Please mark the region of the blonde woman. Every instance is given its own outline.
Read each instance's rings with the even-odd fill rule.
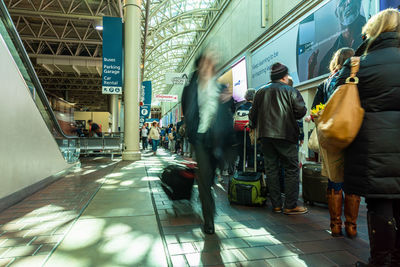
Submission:
[[[153,155],[156,155],[157,149],[159,145],[160,137],[160,129],[159,129],[156,121],[155,120],[152,124],[152,127],[150,128],[149,137],[152,141],[152,147]]]
[[[334,92],[335,91],[340,69],[341,69],[345,61],[354,55],[354,49],[345,47],[338,50],[333,56],[329,67],[331,74],[318,88],[312,105],[312,109],[320,103],[325,104]],[[343,177],[338,178],[329,177],[328,182],[327,197],[330,216],[330,221],[331,235],[335,237],[342,236],[342,219],[341,221],[343,202]],[[357,235],[357,227],[356,222],[358,215],[360,200],[360,196],[353,194],[345,194],[344,203],[344,214],[346,219],[345,224],[345,230],[348,237],[353,238]]]
[[[361,195],[366,198],[368,212],[367,215],[371,254],[368,266],[400,266],[400,128],[400,12],[394,9],[387,9],[372,17],[363,28],[363,33],[366,39],[355,54],[360,56],[360,69],[357,75],[359,79],[358,88],[362,107],[365,109],[364,121],[355,140],[345,151],[344,168],[344,191],[349,194]],[[346,61],[338,77],[338,85],[343,84],[350,73],[350,61]],[[357,266],[367,266],[358,261]]]

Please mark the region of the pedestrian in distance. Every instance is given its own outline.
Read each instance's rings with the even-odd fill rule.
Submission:
[[[156,155],[157,150],[159,145],[160,137],[160,130],[157,126],[157,122],[155,120],[152,124],[152,127],[150,128],[149,137],[152,141],[152,147],[153,155]]]

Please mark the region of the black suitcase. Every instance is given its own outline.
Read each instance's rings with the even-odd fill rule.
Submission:
[[[194,181],[195,177],[195,169],[184,165],[173,164],[165,167],[163,172],[160,177],[161,181],[161,185],[163,189],[168,196],[172,200],[177,200],[186,199],[190,200]]]
[[[303,164],[302,169],[302,186],[303,198],[304,202],[307,202],[312,205],[314,202],[327,204],[327,200],[326,195],[328,183],[328,178],[321,175],[321,163],[308,162]]]

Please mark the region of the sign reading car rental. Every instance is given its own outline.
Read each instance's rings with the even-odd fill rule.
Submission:
[[[160,94],[156,94],[155,96],[155,100],[161,102],[178,102],[178,95],[168,95]]]
[[[122,36],[122,22],[121,18],[113,17],[103,17],[103,51],[102,84],[102,94],[122,94]]]

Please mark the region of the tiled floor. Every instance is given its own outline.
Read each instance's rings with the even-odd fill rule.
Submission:
[[[144,154],[142,160],[134,163],[104,158],[91,158],[82,160],[82,166],[62,179],[54,183],[14,206],[0,213],[0,266],[197,266],[209,265],[220,266],[350,266],[358,260],[366,261],[369,253],[368,240],[365,220],[366,210],[363,204],[360,209],[359,226],[359,237],[354,240],[346,238],[332,238],[329,233],[329,215],[326,207],[312,206],[308,214],[299,216],[289,216],[271,213],[270,206],[260,208],[230,205],[226,196],[226,183],[214,186],[217,208],[215,235],[204,235],[201,230],[201,209],[196,187],[191,201],[170,201],[160,187],[158,176],[162,171],[162,167],[178,159],[160,150],[158,157]]]

